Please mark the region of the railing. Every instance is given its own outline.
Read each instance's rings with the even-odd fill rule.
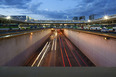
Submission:
[[[87,21],[74,20],[39,20],[35,22],[38,23],[83,23]]]

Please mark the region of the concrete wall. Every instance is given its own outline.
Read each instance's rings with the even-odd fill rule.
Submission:
[[[89,34],[85,33],[72,30],[64,29],[64,33],[77,47],[91,60],[96,66],[100,66],[101,68],[101,66],[106,67],[116,67],[116,39],[110,38],[109,40],[105,40],[103,36],[93,35],[95,34]]]
[[[40,47],[43,42],[45,42],[46,39],[50,36],[51,32],[51,30],[49,29],[45,29],[47,30],[42,30],[32,33],[25,34],[12,37],[3,39],[0,39],[0,65],[11,66],[16,66],[23,65],[25,62],[33,52],[34,52]]]

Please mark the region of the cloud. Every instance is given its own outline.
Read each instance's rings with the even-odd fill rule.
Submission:
[[[57,0],[60,1],[65,1],[63,0]]]
[[[96,0],[83,0],[83,2],[87,3],[91,3],[95,1]]]
[[[108,15],[112,14],[116,14],[116,5],[115,7],[116,3],[116,0],[81,0],[81,3],[78,3],[78,0],[77,2],[78,4],[74,7],[76,8],[68,9],[66,10],[70,12],[68,13],[72,13],[74,15],[78,16],[82,16],[83,15],[88,16],[92,14],[97,14],[97,16],[100,16],[98,17],[105,15],[106,14],[110,14]]]
[[[74,5],[70,5],[75,7],[65,9],[61,11],[60,9],[58,12],[57,7],[56,5],[56,10],[53,11],[52,9],[52,11],[47,8],[47,5],[45,9],[41,9],[41,5],[44,5],[44,2],[41,0],[37,1],[39,0],[1,0],[0,3],[0,8],[4,9],[13,8],[21,10],[24,10],[19,12],[20,14],[33,15],[34,15],[35,18],[38,14],[39,17],[42,17],[50,19],[66,19],[68,15],[69,19],[72,19],[74,15],[75,16],[88,16],[92,14],[96,14],[100,16],[104,15],[105,14],[116,14],[116,0],[72,0],[75,1],[76,4]],[[58,1],[62,1],[64,2],[68,0],[60,0]],[[65,5],[61,7],[63,7],[66,5],[64,4]]]
[[[31,1],[32,0],[1,0],[0,3],[1,5],[5,5],[16,8],[24,8],[22,9],[27,8],[25,5],[27,3]]]
[[[40,2],[39,2],[32,4],[30,3],[26,4],[27,8],[25,8],[32,11],[37,10],[38,10],[38,8],[44,3]]]
[[[46,10],[35,10],[31,11],[31,14],[34,14],[43,16],[47,18],[48,19],[65,19],[67,15],[68,14],[60,11],[59,12],[57,11],[51,11],[44,9]]]
[[[30,2],[32,0],[1,0],[0,4],[11,5],[20,5],[20,6],[26,3],[26,2]]]

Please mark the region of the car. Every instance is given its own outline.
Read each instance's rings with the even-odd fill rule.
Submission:
[[[101,32],[109,32],[109,29],[103,29],[105,28],[101,29]]]

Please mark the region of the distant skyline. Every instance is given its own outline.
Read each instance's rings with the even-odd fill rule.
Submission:
[[[0,3],[0,14],[5,15],[24,15],[29,16],[35,19],[42,20],[62,20],[69,19],[69,20],[73,19],[74,16],[80,17],[81,16],[86,16],[88,20],[89,15],[93,14],[97,14],[96,17],[99,18],[104,16],[105,15],[111,15],[116,14],[116,0],[1,0]]]

